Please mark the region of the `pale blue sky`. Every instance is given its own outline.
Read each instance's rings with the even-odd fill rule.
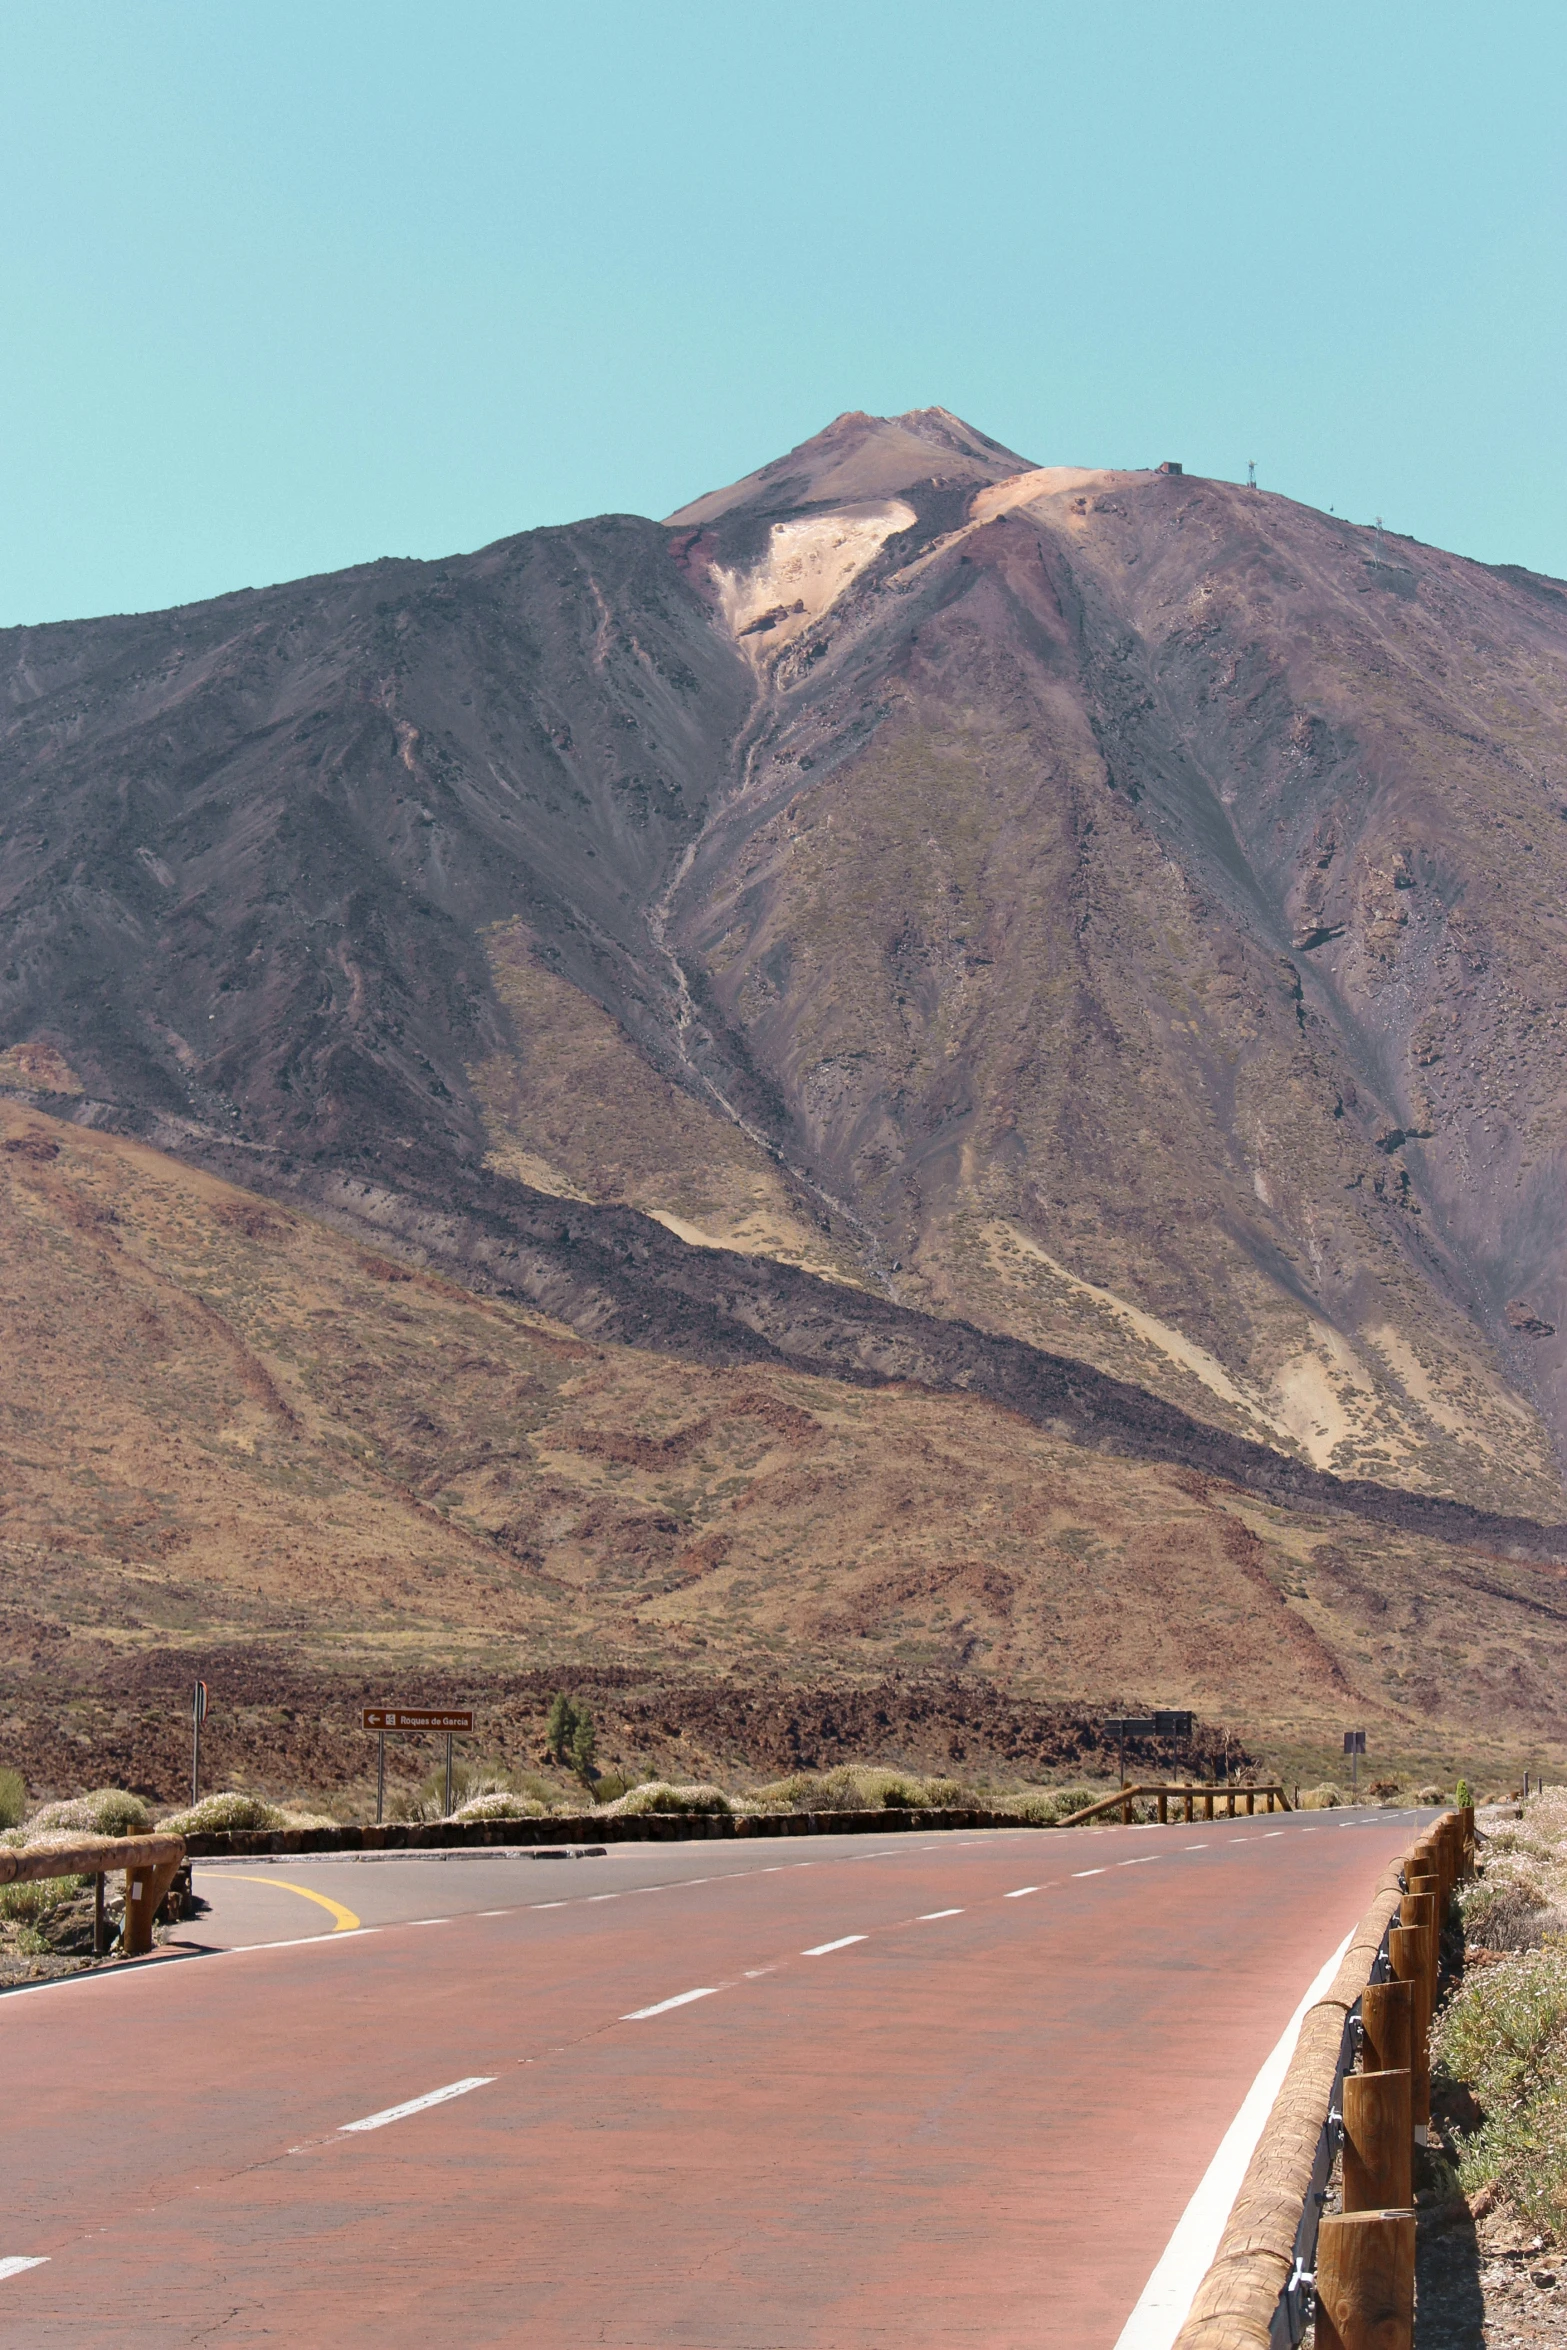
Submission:
[[[1482,557],[1567,573],[1564,434],[1567,10],[1552,4],[1098,0],[1066,8],[1001,0],[798,0],[770,9],[722,0],[308,0],[0,0],[0,623],[157,606],[390,554],[440,555],[534,525],[612,509],[657,514],[776,455],[850,406],[884,413],[939,402],[1041,462],[1185,465],[1262,485]]]

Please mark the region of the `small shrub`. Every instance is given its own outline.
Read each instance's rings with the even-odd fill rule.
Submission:
[[[1084,1787],[1056,1790],[1055,1798],[1059,1814],[1065,1817],[1087,1808],[1094,1802],[1101,1800],[1104,1790],[1097,1791]]]
[[[9,1922],[22,1925],[35,1925],[63,1904],[75,1898],[94,1881],[83,1876],[69,1875],[57,1878],[0,1885],[0,1917]]]
[[[11,1829],[21,1824],[26,1811],[26,1789],[22,1774],[13,1768],[0,1768],[0,1829]]]
[[[457,1821],[490,1819],[497,1820],[535,1818],[546,1814],[551,1806],[531,1795],[513,1790],[492,1789],[488,1792],[474,1796],[455,1809],[450,1817]]]
[[[592,1784],[596,1754],[596,1736],[591,1715],[579,1709],[573,1729],[571,1740],[571,1765],[577,1776],[588,1786]]]
[[[1434,1784],[1428,1784],[1417,1791],[1410,1800],[1416,1807],[1434,1807],[1443,1805],[1445,1801],[1444,1791]]]
[[[1336,1808],[1341,1807],[1345,1800],[1341,1789],[1331,1783],[1325,1783],[1303,1791],[1300,1798],[1300,1809]]]
[[[606,1812],[615,1816],[639,1816],[652,1813],[695,1814],[730,1814],[732,1807],[728,1797],[717,1787],[706,1784],[677,1785],[654,1780],[635,1787],[609,1805]]]
[[[286,1825],[283,1810],[256,1795],[240,1791],[218,1792],[203,1798],[193,1807],[168,1815],[158,1823],[160,1827],[176,1835],[251,1830],[276,1830]]]
[[[1491,2185],[1542,2232],[1558,2236],[1567,2222],[1567,1944],[1557,1941],[1510,1958],[1466,1979],[1438,2020],[1432,2053],[1438,2074],[1467,2085],[1484,2116],[1479,2127],[1461,2141],[1459,2181],[1468,2196]]]
[[[28,1843],[67,1834],[118,1837],[146,1833],[152,1821],[146,1802],[125,1790],[107,1788],[41,1807],[25,1822]]]
[[[1455,1807],[1459,1809],[1469,1808],[1474,1801],[1472,1789],[1466,1777],[1460,1777],[1457,1782],[1454,1798]]]
[[[1461,1892],[1458,1903],[1466,1941],[1492,1950],[1519,1952],[1536,1949],[1549,1933],[1560,1931],[1564,1922],[1556,1915],[1548,1889],[1528,1867],[1515,1861],[1511,1866],[1493,1862],[1478,1881]]]

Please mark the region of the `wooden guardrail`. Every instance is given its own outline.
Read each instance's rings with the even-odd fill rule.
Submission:
[[[1428,2030],[1437,1984],[1439,1930],[1457,1880],[1473,1871],[1473,1811],[1448,1812],[1388,1868],[1326,1996],[1307,2012],[1290,2066],[1252,2157],[1214,2257],[1174,2344],[1174,2350],[1283,2350],[1303,2337],[1305,2289],[1314,2288],[1318,2350],[1413,2350],[1415,2221],[1411,2197],[1413,2145],[1426,2137],[1429,2089]],[[1343,2147],[1343,2209],[1317,2220],[1335,2155]]]
[[[1184,1820],[1189,1823],[1198,1818],[1253,1816],[1258,1798],[1265,1799],[1265,1811],[1272,1813],[1276,1801],[1285,1812],[1293,1807],[1281,1783],[1259,1785],[1198,1783],[1147,1784],[1139,1783],[1125,1786],[1104,1799],[1073,1813],[1061,1815],[1061,1825],[1072,1827],[1119,1809],[1125,1824],[1131,1823],[1133,1803],[1139,1801],[1156,1800],[1158,1822],[1168,1824],[1170,1803],[1184,1804]],[[1237,1812],[1237,1802],[1244,1799],[1244,1812]],[[1216,1814],[1215,1802],[1228,1806]],[[1199,1815],[1193,1808],[1198,1802],[1204,1807]]]
[[[179,1836],[154,1834],[137,1837],[77,1839],[43,1843],[16,1850],[0,1847],[0,1884],[43,1881],[68,1876],[93,1876],[99,1880],[100,1932],[96,1939],[101,1941],[102,1879],[123,1869],[126,1877],[126,1899],[120,1947],[126,1956],[146,1955],[153,1947],[153,1921],[185,1856],[185,1840]]]

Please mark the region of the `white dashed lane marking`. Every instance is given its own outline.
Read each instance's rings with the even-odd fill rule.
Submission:
[[[716,1994],[719,1986],[708,1986],[695,1988],[624,2015],[620,2020],[644,2020]]]
[[[814,1957],[828,1954],[862,1941],[868,1938],[863,1934],[851,1934],[805,1950],[802,1955],[809,1957]]]
[[[490,2084],[496,2076],[470,2076],[444,2086],[424,2095],[341,2126],[342,2135],[372,2131]]]
[[[965,1913],[961,1908],[950,1908],[931,1913],[922,1913],[916,1922],[932,1922],[936,1920],[957,1916]]]
[[[1087,1870],[1073,1873],[1075,1880],[1098,1875],[1107,1872],[1103,1866]]]
[[[1036,1892],[1041,1888],[1035,1886],[1025,1886],[1005,1893],[1002,1897],[1008,1899],[1017,1899]]]
[[[0,2280],[37,2266],[47,2264],[49,2256],[0,2256]]]

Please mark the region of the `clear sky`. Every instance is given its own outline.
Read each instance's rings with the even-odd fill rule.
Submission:
[[[1072,0],[791,0],[786,8],[697,0],[0,0],[0,624],[163,605],[391,554],[444,555],[531,526],[614,509],[659,514],[779,453],[841,412],[943,404],[1037,461],[1136,465],[1174,456],[1192,470],[1240,479],[1254,456],[1261,485],[1481,557],[1566,574],[1567,12],[1559,0],[1353,0]]]

